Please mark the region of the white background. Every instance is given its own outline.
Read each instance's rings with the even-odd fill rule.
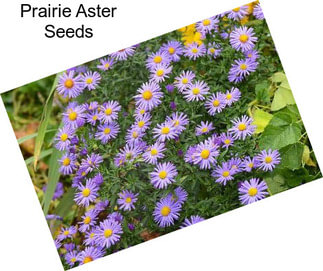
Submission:
[[[320,180],[283,193],[251,205],[211,219],[207,221],[123,251],[88,264],[74,270],[242,270],[322,270],[323,223],[322,214],[323,196],[323,184]],[[80,21],[69,19],[21,19],[19,13],[19,0],[3,1],[0,10],[1,47],[0,54],[0,88],[2,92],[104,55],[115,50],[143,41],[188,24],[246,3],[245,1],[217,0],[205,1],[176,1],[172,0],[154,1],[143,1],[123,0],[101,1],[103,5],[117,5],[118,9],[114,19],[91,19]],[[0,270],[62,270],[61,264],[22,157],[4,108],[1,101],[0,106],[0,164],[1,169],[0,204],[1,215],[0,219],[1,253]],[[262,6],[304,122],[319,163],[323,166],[322,119],[323,110],[322,67],[323,60],[322,47],[322,1],[262,0]],[[43,27],[50,22],[56,25],[77,26],[83,24],[93,27],[95,36],[91,39],[48,39],[43,36]],[[80,1],[60,1],[69,6],[75,6]],[[101,2],[83,0],[85,4]],[[51,0],[52,5],[60,2]],[[48,0],[37,2],[47,4]],[[32,4],[38,1],[25,1]]]

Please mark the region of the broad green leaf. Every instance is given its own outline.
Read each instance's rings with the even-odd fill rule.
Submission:
[[[286,113],[276,113],[268,125],[263,132],[259,141],[259,145],[261,149],[280,149],[288,145],[298,142],[301,136],[301,132],[302,128],[298,123],[295,123],[290,115]]]
[[[271,109],[272,111],[276,111],[283,108],[287,105],[291,105],[296,103],[295,102],[294,98],[290,89],[280,86],[276,92],[275,93],[274,98],[271,105]]]
[[[56,149],[54,149],[52,154],[50,158],[49,165],[48,181],[46,190],[43,201],[43,210],[45,214],[46,215],[49,209],[50,203],[53,197],[60,174],[59,172],[59,168],[60,166],[58,160],[61,156],[61,152]]]
[[[281,158],[281,162],[279,166],[280,167],[287,168],[293,170],[301,168],[304,149],[304,145],[301,143],[296,143],[287,146],[279,150]]]
[[[305,165],[316,167],[316,163],[311,159],[310,154],[310,150],[308,146],[306,144],[304,147],[304,150],[302,158],[302,163],[303,165],[307,164]]]
[[[262,133],[270,121],[272,119],[273,115],[262,110],[258,109],[254,112],[253,117],[254,121],[253,124],[256,125],[256,133]]]
[[[269,86],[268,81],[265,81],[260,83],[255,86],[256,99],[261,102],[268,102],[270,101]]]
[[[271,77],[271,81],[277,83],[279,83],[285,80],[287,80],[286,75],[282,72],[278,72],[272,75],[274,76]]]
[[[46,157],[51,154],[52,154],[53,150],[52,147],[51,149],[45,150],[41,152],[39,156],[39,160],[40,160]],[[26,165],[28,165],[34,162],[34,156],[31,157],[25,160]]]
[[[267,184],[270,195],[273,195],[279,193],[288,189],[288,186],[286,185],[284,177],[278,174],[275,174],[275,175],[267,177],[264,178],[264,179]]]
[[[58,79],[60,74],[57,74],[53,83],[52,88],[44,106],[43,114],[42,115],[40,125],[38,131],[38,132],[35,143],[34,160],[34,170],[36,170],[37,164],[43,143],[48,124],[49,122],[52,109],[54,94],[57,85]]]

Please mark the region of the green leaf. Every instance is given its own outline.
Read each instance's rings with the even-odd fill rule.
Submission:
[[[61,152],[56,149],[54,149],[52,154],[50,158],[49,165],[48,181],[46,190],[43,201],[43,210],[45,214],[45,216],[48,212],[51,200],[52,200],[60,174],[59,171],[60,164],[59,166],[58,159],[60,158]]]
[[[264,178],[266,183],[267,183],[269,193],[271,194],[269,195],[273,195],[286,190],[288,189],[288,186],[286,185],[284,177],[278,174],[273,175],[275,176],[269,176]]]
[[[57,74],[54,81],[49,95],[44,106],[43,114],[42,115],[40,125],[38,131],[38,132],[35,143],[34,160],[34,170],[36,170],[37,164],[43,143],[45,135],[50,118],[50,114],[51,114],[54,95],[58,80],[60,74]]]
[[[281,164],[278,166],[293,170],[301,168],[304,149],[304,145],[301,143],[296,143],[287,146],[279,150],[281,157]]]
[[[278,72],[272,75],[274,76],[271,77],[271,81],[277,83],[279,83],[285,80],[287,80],[286,75],[282,72]]]
[[[261,102],[270,102],[269,85],[267,81],[263,81],[265,82],[260,83],[255,86],[256,99]]]
[[[18,144],[22,144],[24,142],[37,136],[38,135],[38,131],[37,133],[30,134],[25,136],[18,139]],[[57,131],[56,129],[49,129],[51,130],[47,130],[45,133]]]
[[[304,150],[302,158],[302,163],[303,165],[307,164],[305,165],[316,167],[316,163],[311,159],[310,154],[310,150],[308,146],[306,144],[304,147]]]
[[[298,123],[294,122],[292,118],[288,113],[281,113],[274,114],[274,116],[270,122],[263,132],[259,141],[259,145],[261,149],[280,149],[288,145],[296,143],[300,139],[302,127]]]
[[[51,154],[52,154],[53,150],[53,148],[50,149],[46,150],[45,150],[41,152],[39,156],[39,160],[40,160],[46,157]],[[28,165],[34,162],[34,157],[32,156],[25,160],[26,165]]]
[[[253,124],[256,125],[256,133],[262,133],[270,121],[272,119],[273,115],[262,110],[258,109],[254,112],[253,117],[254,121]]]
[[[74,204],[74,199],[75,189],[71,187],[70,187],[61,199],[60,202],[56,208],[56,215],[58,215],[62,217],[66,217],[66,216],[71,209]]]
[[[276,92],[275,93],[274,98],[271,105],[271,109],[272,111],[276,111],[285,107],[285,106],[295,104],[295,101],[292,93],[290,89],[280,86]]]

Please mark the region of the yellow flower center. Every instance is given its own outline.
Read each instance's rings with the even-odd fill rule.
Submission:
[[[71,258],[70,260],[73,264],[76,260],[76,258]]]
[[[114,211],[117,211],[118,210],[118,206],[115,206],[114,209]]]
[[[247,69],[247,65],[244,63],[240,65],[240,69],[242,70],[246,70]]]
[[[180,124],[179,120],[175,120],[174,122],[174,126],[178,126]]]
[[[98,118],[97,114],[96,116],[95,114],[92,118],[92,120],[96,121]]]
[[[252,187],[250,188],[249,188],[248,192],[249,196],[253,196],[257,195],[258,190],[256,189],[258,188]]]
[[[143,99],[148,100],[150,100],[152,97],[153,96],[151,91],[149,90],[147,90],[143,92],[142,95]]]
[[[192,92],[194,95],[198,95],[200,93],[200,89],[198,88],[194,88],[193,87]]]
[[[251,58],[252,56],[252,54],[250,52],[248,55],[248,58]]]
[[[112,113],[112,108],[107,108],[105,111],[106,116],[107,115],[111,115]]]
[[[83,171],[81,174],[83,176],[87,175],[85,174],[87,173]]]
[[[246,43],[248,41],[249,37],[249,36],[245,34],[241,34],[243,35],[240,35],[239,39],[242,43]]]
[[[253,168],[254,164],[255,163],[249,163],[248,166],[249,168]]]
[[[197,48],[192,48],[191,52],[195,54],[199,51],[198,50]]]
[[[151,153],[150,151],[151,155],[153,155],[154,156],[158,154],[158,153],[157,149],[151,149]]]
[[[95,233],[91,233],[89,237],[92,239],[94,237]]]
[[[167,172],[163,170],[163,172],[162,170],[159,174],[159,176],[161,179],[165,179],[167,176]]]
[[[83,263],[85,264],[89,262],[93,261],[92,257],[88,256],[84,258]]]
[[[70,159],[68,157],[63,160],[63,164],[64,166],[68,166],[70,163]]]
[[[65,133],[63,133],[60,138],[61,140],[61,141],[65,142],[68,138],[68,135]]]
[[[160,212],[162,216],[168,216],[171,211],[171,210],[169,206],[166,206],[162,207],[162,208]]]
[[[224,171],[222,174],[223,177],[228,177],[230,174],[230,172],[228,171]]]
[[[103,66],[107,69],[111,66],[109,65],[111,64],[107,63]]]
[[[173,47],[169,47],[168,50],[168,51],[170,54],[174,54],[175,50]]]
[[[67,230],[62,233],[66,236],[69,235],[69,231]]]
[[[107,238],[111,236],[113,232],[111,229],[106,229],[104,232],[104,236]]]
[[[84,221],[83,219],[84,224],[89,224],[91,221],[91,217],[87,216],[88,217],[85,217]]]
[[[143,121],[139,121],[138,123],[138,127],[141,128],[145,125],[145,122]]]
[[[138,136],[138,134],[135,130],[132,134],[133,139],[134,138],[137,138]]]
[[[161,133],[164,134],[168,134],[170,131],[169,127],[164,127],[161,129]]]
[[[155,56],[153,61],[156,63],[160,63],[162,61],[162,57],[160,56]]]
[[[183,84],[187,84],[189,80],[187,79],[189,78],[183,78],[182,81]]]
[[[226,99],[229,100],[233,99],[232,98],[232,93],[231,95],[230,93],[226,95]]]
[[[143,115],[145,112],[145,111],[146,110],[142,109],[138,112]]]
[[[226,145],[230,144],[231,142],[231,140],[229,139],[225,139],[224,142]]]
[[[210,153],[210,151],[206,149],[202,150],[202,151],[200,155],[203,159],[207,159],[209,157]]]
[[[129,197],[127,197],[125,200],[126,203],[129,203],[133,200]]]
[[[77,117],[77,113],[73,111],[70,113],[69,113],[68,117],[70,118],[68,119],[72,121],[76,120]]]
[[[156,75],[160,77],[164,74],[164,70],[160,69],[158,71],[157,69]]]
[[[89,196],[91,191],[90,190],[89,188],[85,188],[82,192],[82,194],[84,197],[88,197]]]
[[[241,131],[247,130],[245,129],[247,128],[246,124],[242,123],[238,125],[238,130]]]
[[[235,8],[233,10],[234,12],[238,12],[240,9],[240,7]]]
[[[272,161],[272,157],[268,156],[266,157],[265,158],[265,162],[267,163],[271,163]]]
[[[217,99],[213,101],[213,105],[214,107],[218,107],[220,103],[221,102]]]
[[[208,131],[208,129],[209,128],[205,127],[200,130],[204,133]]]
[[[204,20],[202,21],[204,22],[202,22],[204,26],[206,26],[210,25],[211,21],[208,19]]]
[[[93,78],[88,78],[87,80],[86,78],[86,83],[89,84],[91,84],[93,82]]]
[[[215,49],[214,48],[210,48],[209,50],[213,55],[215,53]]]
[[[72,79],[68,79],[64,82],[64,86],[69,89],[73,87],[74,85],[74,81]]]

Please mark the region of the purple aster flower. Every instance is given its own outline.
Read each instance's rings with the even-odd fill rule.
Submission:
[[[228,106],[230,106],[235,102],[239,100],[241,96],[241,93],[239,89],[234,87],[232,87],[231,90],[227,90],[226,94],[225,95],[225,101]]]
[[[264,15],[262,10],[260,4],[258,4],[254,7],[253,12],[253,14],[255,18],[259,20],[263,20],[264,19]]]
[[[68,228],[62,228],[62,229],[57,237],[58,240],[61,241],[66,240],[64,239],[72,238],[75,233],[76,235],[77,230],[75,226],[72,226]]]
[[[164,63],[166,64],[158,64],[153,67],[150,71],[150,79],[156,83],[160,83],[165,81],[165,79],[169,77],[169,73],[170,74],[172,70],[172,66],[169,66],[169,64]]]
[[[175,89],[174,85],[170,84],[169,84],[167,85],[166,85],[165,89],[166,87],[166,89],[169,93],[173,93],[174,89]]]
[[[101,222],[100,221],[100,225],[97,229],[95,233],[95,239],[97,243],[98,244],[103,247],[108,248],[117,243],[120,239],[123,232],[120,223],[112,219],[107,219]]]
[[[150,180],[152,184],[155,188],[162,189],[166,188],[168,185],[176,181],[175,179],[178,173],[176,168],[173,164],[169,162],[164,162],[166,163],[158,163],[152,173],[150,173]]]
[[[66,70],[68,72],[73,71],[77,73],[84,73],[88,71],[88,67],[84,65],[78,65],[80,66],[73,67]]]
[[[100,74],[97,72],[92,72],[90,71],[82,75],[81,79],[84,85],[84,87],[88,89],[88,90],[92,90],[96,88],[100,82],[101,78]]]
[[[77,261],[78,253],[78,252],[74,250],[72,251],[67,252],[65,256],[64,255],[65,260],[70,267],[73,267]]]
[[[264,171],[271,171],[279,164],[281,159],[278,150],[273,150],[269,149],[268,151],[264,150],[260,151],[262,152],[256,156],[256,159],[259,163],[259,169],[261,169]]]
[[[98,192],[99,188],[95,182],[91,179],[87,179],[86,183],[84,186],[81,182],[77,188],[77,193],[76,191],[74,199],[77,204],[81,206],[89,206],[90,203],[95,201],[98,196]]]
[[[63,114],[62,112],[63,118],[63,124],[64,122],[65,126],[69,126],[75,129],[84,125],[85,121],[85,116],[84,107],[80,105],[79,105],[75,102],[71,102],[67,107],[65,112]]]
[[[63,155],[59,161],[61,165],[61,166],[59,170],[63,175],[67,175],[71,174],[75,171],[77,167],[76,164],[76,157],[74,154],[70,153],[67,153]]]
[[[82,216],[82,221],[78,223],[80,224],[79,231],[84,233],[85,232],[87,231],[96,224],[98,213],[96,210],[92,209],[88,211]]]
[[[222,31],[220,35],[222,39],[224,39],[225,40],[229,38],[229,33],[228,33],[224,31]]]
[[[121,150],[120,155],[122,158],[123,162],[122,165],[125,162],[131,162],[137,157],[138,157],[141,152],[137,145],[132,144],[128,144]]]
[[[201,169],[209,169],[212,167],[211,166],[215,165],[217,156],[219,155],[218,146],[213,144],[210,142],[205,141],[204,143],[202,142],[197,145],[195,153],[193,155],[193,163],[199,165]]]
[[[223,162],[221,166],[219,164],[212,172],[212,177],[216,178],[215,182],[225,185],[226,185],[228,181],[230,181],[234,179],[233,176],[236,172],[236,170],[234,169],[232,169],[231,164],[227,162]]]
[[[195,135],[196,134],[198,136],[203,135],[208,133],[214,129],[213,124],[214,123],[210,122],[206,121],[207,122],[202,121],[200,125],[196,127]]]
[[[72,243],[66,243],[65,242],[64,247],[67,251],[71,251],[74,250],[76,246],[75,245],[75,244],[71,242]]]
[[[197,215],[193,215],[190,217],[185,219],[181,226],[179,227],[182,228],[187,227],[205,220],[205,219]]]
[[[160,50],[162,51],[160,52],[166,52],[171,60],[172,61],[176,62],[180,60],[180,56],[183,54],[183,47],[181,43],[177,41],[171,40],[173,41],[169,41],[165,44],[163,44]]]
[[[89,231],[85,232],[85,237],[83,243],[86,246],[92,246],[96,244],[95,235],[96,228],[91,228]]]
[[[105,103],[104,103],[101,108],[100,120],[106,123],[109,123],[117,119],[118,117],[118,115],[119,111],[120,113],[121,107],[117,101],[109,101]]]
[[[197,147],[195,146],[190,146],[187,151],[184,158],[184,161],[191,164],[194,164],[195,156],[199,156],[198,155],[196,152]]]
[[[136,144],[142,141],[143,136],[145,135],[143,131],[134,126],[135,127],[130,127],[132,128],[128,130],[126,136],[126,143],[129,144]]]
[[[168,197],[161,199],[156,205],[155,209],[153,213],[155,222],[161,227],[163,228],[174,224],[175,220],[179,219],[179,213],[181,210],[181,205],[177,203],[169,197]]]
[[[230,11],[229,12],[227,16],[228,16],[228,18],[238,21],[239,21],[244,17],[247,15],[248,15],[248,6],[240,6],[242,7],[238,7]]]
[[[61,197],[64,193],[64,187],[62,182],[57,182],[57,184],[53,195],[52,200],[54,200]],[[47,185],[44,185],[43,187],[43,191],[46,192],[47,188]]]
[[[191,71],[182,71],[180,75],[175,78],[175,85],[181,93],[190,85],[195,77],[195,74]]]
[[[169,198],[170,196],[172,200],[181,205],[187,200],[188,194],[182,187],[178,187],[173,191],[175,192],[168,194]]]
[[[59,249],[62,245],[61,241],[60,241],[56,239],[54,241],[56,249]]]
[[[119,61],[123,61],[127,59],[131,56],[134,55],[136,48],[136,46],[133,46],[123,49],[120,50],[111,54],[110,56],[114,58]]]
[[[164,158],[164,153],[162,153],[166,150],[165,145],[164,143],[160,142],[157,141],[156,143],[148,147],[148,149],[144,152],[142,156],[145,162],[152,164],[156,164],[158,159],[160,159]]]
[[[177,131],[172,122],[171,121],[167,121],[161,124],[157,124],[157,127],[153,129],[153,137],[162,142],[166,141],[167,140],[174,139],[177,135]]]
[[[216,44],[214,41],[213,43],[209,43],[208,46],[207,54],[212,56],[213,58],[217,58],[220,54],[222,51],[222,50],[219,44]]]
[[[92,111],[99,109],[99,105],[98,102],[94,101],[92,102],[83,104],[83,105],[85,109],[85,110]]]
[[[93,181],[99,186],[104,182],[103,175],[102,177],[101,173],[96,174],[93,178]]]
[[[258,63],[254,60],[250,58],[245,58],[247,59],[241,59],[235,60],[230,69],[228,79],[232,82],[239,82],[243,80],[246,76],[255,71],[258,65]]]
[[[149,110],[145,109],[145,107],[141,106],[137,106],[135,110],[134,115],[136,120],[142,117],[146,114],[149,114]]]
[[[127,225],[130,231],[134,231],[135,229],[135,225],[131,223],[127,223],[129,224]]]
[[[205,106],[211,116],[213,116],[217,113],[220,113],[226,106],[225,96],[223,93],[219,92],[215,93],[217,94],[213,94],[209,97],[208,98],[205,104]]]
[[[241,26],[243,27],[238,27],[233,31],[231,32],[230,37],[230,43],[233,48],[239,51],[245,52],[250,50],[254,48],[255,43],[258,39],[255,35],[255,34],[252,27],[248,28],[245,26]]]
[[[100,59],[100,65],[97,65],[97,68],[101,70],[106,71],[112,68],[112,67],[114,63],[114,59],[112,58],[108,57],[106,58]]]
[[[198,45],[198,44],[194,42],[185,47],[184,51],[184,55],[188,57],[189,59],[194,60],[195,60],[200,57],[205,55],[206,53],[206,48],[204,44]]]
[[[105,253],[106,252],[102,249],[97,247],[91,246],[89,247],[87,247],[82,251],[78,254],[78,258],[77,259],[80,264],[81,265],[91,262],[97,259],[102,257]]]
[[[58,220],[62,221],[63,219],[63,218],[57,215],[53,214],[48,214],[50,215],[46,215],[46,220]]]
[[[104,210],[108,207],[110,202],[108,201],[110,200],[103,200],[105,201],[100,201],[97,203],[96,204],[94,208],[97,212],[100,212]]]
[[[153,53],[148,57],[146,62],[146,66],[148,69],[152,69],[154,67],[159,64],[169,64],[171,61],[171,59],[168,53],[169,52],[162,51],[160,50],[159,52]]]
[[[209,144],[215,145],[219,147],[221,146],[221,137],[216,134],[213,134],[212,136],[206,139],[206,142],[209,142]]]
[[[187,125],[189,124],[189,120],[186,114],[185,114],[181,112],[176,112],[171,115],[172,116],[167,116],[166,121],[167,122],[171,122],[175,129],[177,134],[179,134],[185,130]]]
[[[136,120],[135,125],[134,123],[133,128],[135,128],[141,131],[141,132],[145,132],[149,127],[151,123],[151,115],[148,113],[146,113],[142,115],[137,117]]]
[[[252,50],[246,51],[244,54],[246,58],[249,58],[255,61],[256,60],[258,59],[260,55],[259,54],[257,50],[253,49]]]
[[[135,194],[128,190],[125,190],[118,194],[119,195],[119,199],[117,200],[117,204],[119,205],[121,210],[129,211],[133,209],[135,209],[135,205],[133,204],[139,199],[137,198],[139,194]]]
[[[240,194],[239,198],[242,204],[246,205],[255,202],[264,198],[268,195],[267,189],[268,189],[267,185],[264,181],[260,180],[257,178],[253,178],[248,181],[246,181],[242,182],[240,187],[239,190],[239,194]]]
[[[70,146],[72,137],[74,136],[75,130],[73,129],[69,126],[65,126],[62,128],[60,128],[55,138],[56,143],[55,146],[58,150],[62,151],[67,149]]]
[[[91,110],[90,112],[86,114],[86,122],[92,125],[93,126],[95,126],[99,120],[101,114],[100,114],[98,110]]]
[[[229,160],[228,161],[229,165],[230,165],[232,170],[235,170],[236,173],[242,172],[243,171],[242,164],[242,160],[238,157],[234,157]]]
[[[220,135],[222,146],[222,147],[228,149],[228,147],[233,145],[234,144],[234,140],[233,136],[229,133],[223,133]]]
[[[209,89],[208,85],[205,82],[201,81],[197,81],[194,83],[190,84],[190,86],[186,89],[183,92],[185,99],[190,102],[193,101],[197,101],[204,100],[205,98],[204,96],[208,94],[209,90]]]
[[[228,130],[232,135],[234,139],[239,139],[246,140],[244,139],[248,136],[250,136],[254,133],[256,126],[252,125],[253,119],[245,115],[244,115],[240,118],[236,118],[230,122],[234,123],[233,124],[233,127]]]
[[[215,17],[210,17],[210,18],[200,21],[196,23],[196,30],[199,32],[204,34],[211,33],[212,29],[213,30],[217,31],[218,27],[219,20]]]
[[[176,110],[177,106],[175,102],[173,101],[171,101],[170,103],[170,107],[174,112]]]
[[[95,139],[99,140],[104,144],[105,144],[112,139],[116,138],[120,130],[119,124],[116,122],[112,122],[108,124],[106,123],[98,126],[98,132],[95,133]]]
[[[147,110],[150,110],[157,106],[161,103],[161,99],[163,96],[163,94],[158,84],[154,82],[150,81],[150,82],[145,83],[137,90],[138,94],[134,97],[136,101],[136,106],[141,107]]]
[[[58,93],[64,97],[73,98],[74,98],[81,94],[84,88],[84,85],[81,79],[80,75],[75,76],[75,72],[73,71],[69,71],[71,72],[66,72],[59,77],[57,88]]]
[[[114,212],[110,214],[109,214],[107,218],[110,219],[114,220],[120,224],[122,223],[123,219],[122,213],[121,215],[119,212]]]
[[[95,169],[97,169],[99,165],[103,162],[103,160],[102,156],[98,154],[92,153],[91,155],[87,155],[86,159],[82,159],[81,167],[86,169],[86,171],[91,172]]]
[[[255,158],[252,158],[248,156],[246,157],[245,157],[242,163],[242,167],[244,171],[249,172],[253,171],[252,170],[252,169],[257,168],[259,164],[258,160],[254,157]]]

